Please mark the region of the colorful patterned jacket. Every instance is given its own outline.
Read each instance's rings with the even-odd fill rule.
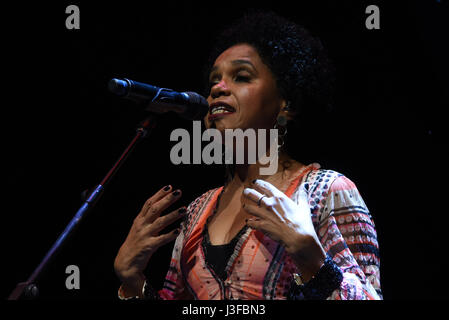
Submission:
[[[205,257],[203,243],[204,225],[213,211],[222,187],[207,192],[191,203],[188,208],[188,216],[175,243],[169,268],[163,287],[157,294],[163,299],[286,299],[292,283],[292,275],[298,271],[294,263],[281,245],[259,231],[247,228],[240,237],[226,268],[228,276],[224,281],[218,277],[208,265]],[[338,172],[322,169],[315,163],[306,167],[291,184],[285,194],[297,202],[300,187],[306,188],[313,222],[317,234],[325,251],[342,271],[344,277],[339,287],[327,299],[382,299],[380,284],[379,254],[376,230],[371,215],[353,182]]]

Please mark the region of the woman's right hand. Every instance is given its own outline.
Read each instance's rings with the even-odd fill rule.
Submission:
[[[186,211],[185,206],[163,216],[160,214],[168,207],[180,198],[181,194],[180,190],[171,191],[171,186],[166,186],[146,201],[140,212],[134,220],[133,224],[126,239],[119,250],[114,262],[114,268],[117,275],[122,282],[122,288],[130,295],[136,295],[140,296],[144,281],[145,281],[144,272],[149,260],[158,248],[174,240],[179,233],[178,228],[166,234],[159,235],[160,231],[185,215]]]

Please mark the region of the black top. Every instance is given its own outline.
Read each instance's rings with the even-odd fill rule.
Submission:
[[[226,270],[227,265],[241,236],[243,235],[247,228],[246,224],[229,243],[221,245],[212,245],[210,241],[207,225],[204,230],[203,242],[202,244],[207,264],[221,280],[225,280],[228,276]]]

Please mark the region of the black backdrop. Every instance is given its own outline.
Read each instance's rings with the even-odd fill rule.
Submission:
[[[168,1],[163,3],[143,2],[97,3],[60,1],[59,4],[17,4],[3,7],[2,67],[4,82],[2,104],[4,177],[2,233],[2,295],[6,298],[18,282],[26,280],[81,204],[80,192],[99,183],[133,136],[135,127],[144,115],[129,102],[111,96],[106,89],[107,81],[113,77],[125,77],[172,89],[197,91],[201,89],[201,70],[213,38],[218,30],[249,8],[261,8],[260,4],[241,1],[200,4]],[[385,299],[431,299],[448,297],[445,261],[447,257],[446,218],[447,142],[443,138],[446,129],[443,112],[448,100],[447,33],[443,29],[448,16],[447,4],[442,1],[401,1],[394,4],[376,1],[277,1],[272,5],[264,6],[300,23],[322,39],[336,65],[338,81],[337,111],[331,123],[333,133],[323,140],[298,136],[298,145],[305,143],[330,152],[312,158],[323,166],[342,172],[356,183],[374,217],[378,232],[381,256],[381,279]],[[142,203],[159,188],[169,183],[183,191],[182,205],[186,205],[203,192],[222,183],[224,170],[216,166],[186,165],[171,165],[169,133],[176,128],[192,128],[190,123],[172,116],[163,116],[151,136],[141,143],[117,175],[101,200],[39,280],[40,299],[115,299],[119,284],[113,270],[113,259]],[[160,287],[168,265],[171,245],[160,250],[151,260],[148,275],[155,287]],[[80,30],[65,29],[66,8],[71,3],[80,7]],[[367,30],[365,9],[371,3],[380,7],[380,30]],[[67,290],[65,268],[72,264],[80,267],[80,290]]]

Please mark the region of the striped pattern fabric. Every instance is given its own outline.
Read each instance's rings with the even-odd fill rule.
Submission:
[[[216,299],[286,299],[292,282],[292,273],[299,273],[294,263],[281,245],[258,231],[249,227],[241,236],[226,268],[228,276],[223,282],[207,264],[202,245],[204,225],[214,209],[222,187],[207,192],[198,198],[189,205],[187,218],[175,243],[170,264],[163,287],[159,292],[160,299],[199,299],[203,300]],[[318,164],[310,164],[291,184],[285,194],[297,202],[301,187],[307,190],[312,220],[317,234],[325,251],[341,269],[343,273],[343,280],[339,288],[327,298],[337,300],[381,299],[379,264],[379,251],[375,226],[368,210],[354,183],[338,172],[321,169]]]

